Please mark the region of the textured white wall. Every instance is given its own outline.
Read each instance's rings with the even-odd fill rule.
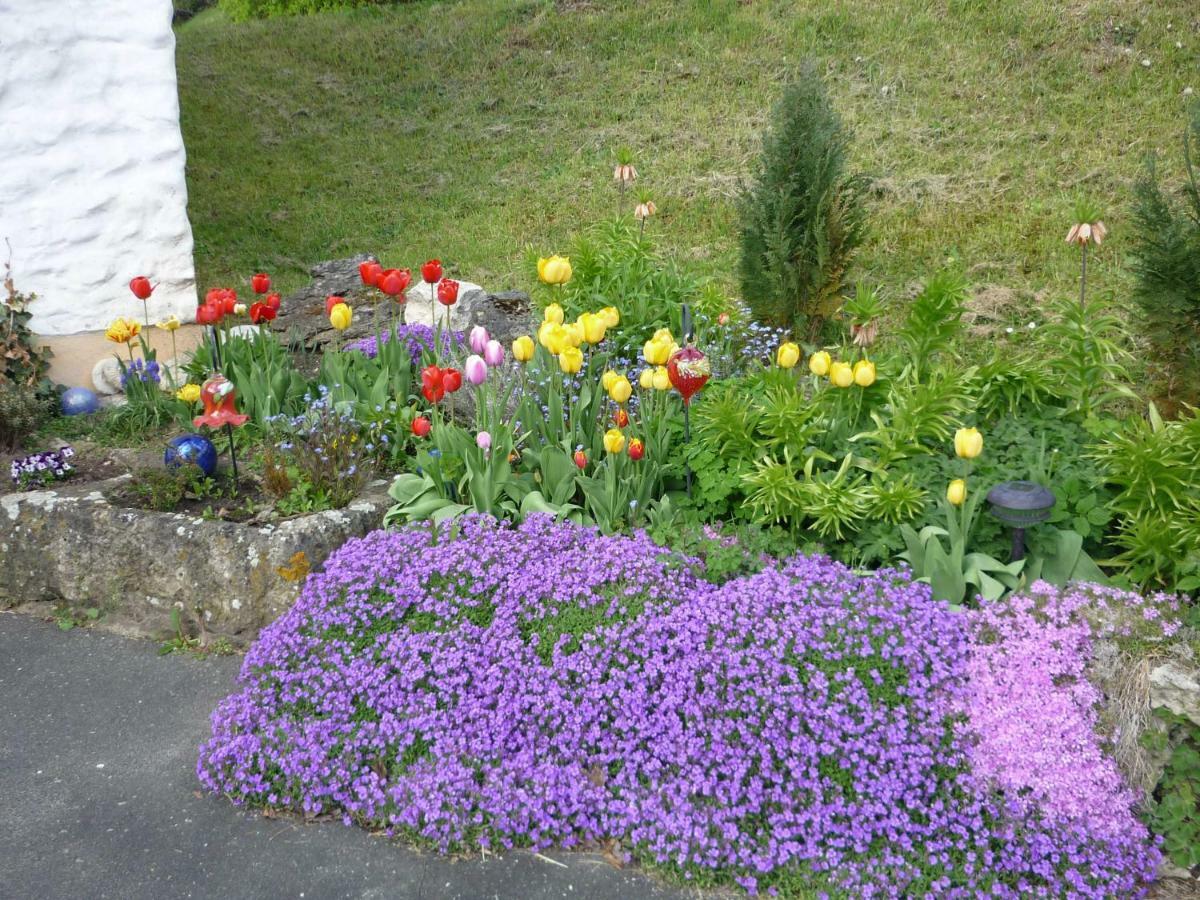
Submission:
[[[142,315],[142,306],[128,290],[128,279],[141,273],[160,283],[149,304],[153,320],[174,314],[192,319],[196,305],[191,229],[186,214],[185,156],[179,122],[171,0],[0,0],[0,259],[8,257],[2,239],[11,241],[14,280],[19,291],[38,293],[32,325],[41,334],[65,334],[102,329],[117,315]]]

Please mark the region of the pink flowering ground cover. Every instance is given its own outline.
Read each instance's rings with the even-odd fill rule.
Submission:
[[[517,528],[476,517],[435,533],[426,526],[349,541],[308,583],[296,605],[262,634],[243,662],[240,689],[213,712],[213,736],[201,749],[197,772],[205,786],[238,802],[329,815],[431,843],[439,848],[581,846],[615,838],[631,856],[689,877],[735,881],[751,892],[792,895],[812,889],[833,897],[1128,897],[1140,894],[1157,865],[1157,851],[1130,810],[1133,799],[1091,734],[1093,700],[1078,675],[1088,639],[1064,601],[1060,635],[1018,604],[991,619],[953,613],[902,572],[856,573],[825,558],[800,556],[718,585],[705,580],[700,561],[664,551],[644,536],[604,537],[589,529],[534,516]],[[1013,679],[1034,685],[1043,718],[1024,699]],[[1025,722],[1056,719],[1030,742]]]

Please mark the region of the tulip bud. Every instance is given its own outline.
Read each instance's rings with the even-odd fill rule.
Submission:
[[[624,376],[619,376],[612,381],[611,385],[608,389],[608,394],[613,401],[619,404],[624,403],[629,400],[632,393],[632,387],[628,379]]]
[[[525,363],[532,359],[535,350],[535,346],[532,339],[528,335],[523,335],[514,340],[512,344],[512,351],[514,359],[521,363]]]
[[[372,270],[368,275],[373,275],[375,279],[374,284],[384,293],[395,298],[400,302],[404,302],[403,296],[411,280],[411,272],[407,269],[389,269],[376,272]]]
[[[448,368],[442,371],[442,387],[445,392],[449,393],[453,393],[460,389],[462,384],[462,374],[456,369],[452,368]]]
[[[832,363],[831,355],[825,351],[819,351],[811,356],[808,363],[810,371],[813,375],[820,377],[825,377],[829,373]]]
[[[423,279],[426,283],[433,284],[441,280],[443,272],[442,265],[439,259],[431,259],[424,264],[421,270]]]
[[[577,324],[581,327],[584,341],[590,344],[598,344],[604,339],[607,326],[598,314],[584,313],[579,318]]]
[[[961,458],[968,459],[975,459],[981,454],[983,447],[983,439],[981,433],[975,428],[959,428],[954,435],[954,447],[956,455]]]
[[[619,428],[623,428],[629,425],[629,417],[627,412],[623,407],[618,407],[613,414],[613,423]]]
[[[574,374],[579,372],[582,367],[583,359],[582,353],[577,347],[567,346],[562,350],[558,356],[561,371],[567,374]]]
[[[476,443],[479,448],[486,451],[491,448],[492,439],[490,433],[486,431],[480,431],[476,436]]]
[[[643,356],[648,364],[655,366],[664,365],[670,357],[672,341],[663,339],[656,336],[643,345]]]
[[[876,367],[870,360],[860,360],[853,366],[853,375],[855,383],[859,386],[865,388],[870,386],[876,381]]]
[[[586,468],[588,461],[586,453],[581,449],[577,449],[573,456],[573,460],[576,466],[581,470]]]
[[[799,346],[793,342],[789,341],[781,344],[777,351],[776,358],[777,364],[780,368],[787,369],[792,369],[797,365],[800,359],[801,353]]]
[[[606,328],[614,328],[618,326],[620,322],[620,314],[616,307],[612,306],[608,306],[600,310],[597,314],[605,324]]]
[[[475,386],[479,386],[487,380],[488,372],[488,368],[486,363],[483,358],[478,355],[471,355],[465,360],[464,370],[465,376],[468,382]]]
[[[480,325],[476,325],[469,331],[469,344],[473,352],[477,354],[482,354],[487,343],[490,338],[486,328]]]
[[[143,301],[149,298],[152,293],[153,288],[148,278],[144,276],[137,276],[132,279],[129,284],[129,288],[136,298]]]
[[[727,312],[723,312],[718,315],[717,320],[718,325],[723,326],[729,325],[730,317]]]
[[[271,283],[270,277],[264,273],[259,273],[251,276],[251,285],[255,294],[264,294],[269,291]]]
[[[248,308],[245,303],[238,303],[234,305],[232,312],[236,315],[242,315],[246,313]]]
[[[607,431],[603,438],[603,445],[606,451],[610,454],[617,454],[621,453],[625,446],[625,438],[622,432],[616,428],[612,428]]]
[[[639,376],[639,384],[642,389],[647,390],[653,389],[654,385],[654,369],[650,368],[647,368],[642,370]]]
[[[557,356],[564,349],[569,346],[569,337],[564,326],[550,322],[544,322],[539,328],[538,337],[541,344],[552,354]]]
[[[948,502],[955,506],[961,506],[965,500],[967,493],[965,480],[960,478],[951,481],[948,486],[946,496]]]
[[[539,258],[537,266],[539,279],[549,285],[561,285],[567,283],[572,276],[572,269],[569,258],[556,255],[546,258]]]
[[[414,435],[418,437],[425,437],[431,432],[431,424],[430,420],[424,417],[416,417],[411,424],[411,430]]]
[[[443,305],[448,307],[454,305],[457,301],[458,297],[459,285],[457,281],[447,278],[440,281],[437,287],[437,299]]]
[[[652,378],[653,389],[660,391],[667,391],[671,389],[671,383],[669,373],[667,367],[660,365],[654,369]]]
[[[843,388],[848,388],[854,384],[854,376],[852,368],[849,364],[841,361],[836,361],[831,364],[829,375],[830,380],[836,387]]]
[[[381,275],[383,271],[382,267],[377,261],[367,260],[360,263],[358,267],[362,283],[367,286],[377,286]]]
[[[562,307],[557,303],[551,303],[544,309],[544,323],[562,324],[564,320],[564,312]]]
[[[502,345],[497,341],[493,339],[489,339],[485,345],[483,353],[484,361],[490,366],[500,366],[504,360],[505,352]]]
[[[584,342],[584,331],[582,326],[577,322],[563,325],[564,333],[570,346],[577,348]]]
[[[352,321],[352,310],[345,302],[339,302],[333,306],[329,313],[330,324],[337,330],[342,331],[349,327]]]
[[[644,456],[645,452],[644,448],[644,444],[639,438],[634,438],[629,441],[628,450],[628,454],[631,459],[635,461],[641,460]]]
[[[345,304],[345,301],[343,297],[336,295],[327,296],[325,305],[327,316],[331,313],[334,307],[339,304]]]

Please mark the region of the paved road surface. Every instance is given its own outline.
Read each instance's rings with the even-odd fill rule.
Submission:
[[[615,869],[594,854],[554,853],[565,869],[522,851],[486,860],[451,860],[424,853],[333,823],[308,825],[239,811],[223,799],[197,795],[196,750],[208,733],[209,712],[233,687],[238,658],[198,659],[177,655],[158,657],[155,644],[90,630],[60,631],[55,625],[12,613],[0,613],[0,898],[162,899],[174,898],[396,898],[400,900],[643,900],[676,900],[696,893],[670,888],[636,872]]]

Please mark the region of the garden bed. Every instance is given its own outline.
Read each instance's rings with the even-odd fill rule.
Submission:
[[[156,636],[182,628],[244,644],[293,602],[306,575],[350,536],[362,535],[379,525],[388,502],[382,483],[372,483],[364,495],[346,507],[269,522],[235,522],[191,512],[159,512],[120,504],[130,491],[132,475],[122,474],[101,481],[57,484],[48,489],[0,495],[0,604],[38,612],[49,603],[99,609],[104,623],[127,631]]]

